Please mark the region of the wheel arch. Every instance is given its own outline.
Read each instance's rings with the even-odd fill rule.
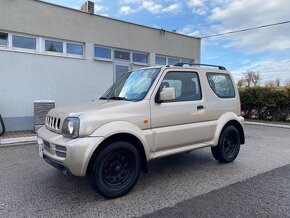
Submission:
[[[238,131],[240,136],[241,144],[244,144],[245,142],[245,137],[243,128],[241,124],[236,120],[231,120],[227,122],[222,129],[221,132],[222,133],[226,127],[230,126],[234,126]]]
[[[211,144],[214,146],[218,145],[218,142],[221,134],[226,127],[232,125],[237,128],[238,131],[240,136],[241,144],[244,144],[245,142],[245,136],[243,127],[244,123],[244,118],[233,113],[226,113],[218,119],[218,123],[216,127],[215,134],[214,138]]]
[[[119,141],[125,141],[130,143],[137,148],[137,149],[139,153],[140,154],[142,171],[147,173],[148,171],[148,167],[146,153],[143,144],[139,138],[132,134],[124,132],[120,133],[117,133],[106,138],[105,138],[95,150],[92,155],[90,159],[87,167],[86,174],[89,174],[93,164],[94,160],[103,149],[108,145],[114,142]]]

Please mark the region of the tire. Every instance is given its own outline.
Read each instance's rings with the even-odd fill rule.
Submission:
[[[227,126],[222,132],[220,136],[219,142],[217,146],[211,148],[212,154],[215,159],[222,163],[229,163],[234,161],[238,155],[239,154],[240,146],[240,136],[238,130],[233,126]]]
[[[5,125],[2,117],[0,113],[0,136],[3,136],[4,135],[6,130],[5,129]]]
[[[109,144],[98,154],[93,163],[88,178],[90,184],[93,188],[97,192],[104,197],[110,199],[120,197],[125,195],[131,191],[135,185],[139,177],[141,169],[141,162],[139,153],[137,149],[131,144],[127,142],[123,141],[115,142]]]

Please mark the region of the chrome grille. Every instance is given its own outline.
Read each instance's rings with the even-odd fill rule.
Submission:
[[[47,127],[57,130],[61,129],[60,128],[61,119],[56,117],[50,116],[48,115],[46,118],[46,123]]]

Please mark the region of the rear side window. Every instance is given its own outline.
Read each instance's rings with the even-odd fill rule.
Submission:
[[[235,96],[235,92],[234,88],[233,83],[230,76],[228,74],[214,73],[207,73],[207,77],[209,84],[211,88],[215,93],[218,97],[223,98],[234,98]]]

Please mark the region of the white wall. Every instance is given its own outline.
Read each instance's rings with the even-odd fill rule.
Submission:
[[[88,101],[99,98],[108,88],[113,82],[113,62],[95,61],[93,58],[93,43],[87,46],[87,54],[86,59],[77,59],[24,53],[4,51],[0,51],[0,112],[6,120],[8,130],[11,129],[9,122],[15,126],[15,119],[22,119],[27,116],[28,123],[26,129],[30,129],[33,122],[33,100],[55,100],[57,106],[78,103]],[[12,130],[17,130],[17,128]]]

